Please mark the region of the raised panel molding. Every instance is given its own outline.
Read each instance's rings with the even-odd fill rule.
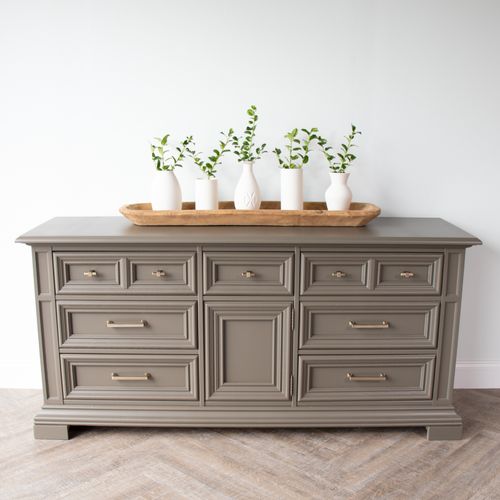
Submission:
[[[206,388],[208,401],[281,401],[290,399],[290,389],[291,361],[290,357],[291,341],[291,303],[248,302],[239,304],[228,302],[209,302],[205,304],[206,363]],[[254,352],[242,350],[239,345],[250,347],[255,344]],[[259,337],[252,338],[254,325],[256,330],[260,325]],[[236,324],[231,333],[229,326],[231,322]],[[244,331],[237,330],[239,324]],[[236,335],[236,340],[229,338]],[[258,323],[266,323],[264,327]],[[233,359],[228,359],[231,354]]]

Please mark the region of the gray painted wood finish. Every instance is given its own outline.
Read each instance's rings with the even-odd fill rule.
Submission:
[[[43,372],[44,406],[35,419],[36,437],[67,438],[69,425],[313,427],[426,425],[429,439],[459,439],[463,425],[452,404],[452,397],[465,248],[480,241],[440,219],[379,219],[365,228],[340,228],[136,227],[119,218],[55,218],[17,239],[33,246],[40,348]]]

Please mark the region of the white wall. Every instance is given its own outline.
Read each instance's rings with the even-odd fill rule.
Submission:
[[[150,164],[148,144],[151,137],[169,131],[180,137],[193,132],[204,152],[216,142],[219,130],[243,127],[246,106],[255,102],[261,115],[259,138],[275,146],[289,128],[317,126],[326,134],[339,139],[353,121],[364,132],[351,180],[356,199],[378,203],[386,216],[439,216],[482,238],[484,246],[468,252],[459,354],[464,371],[458,373],[459,385],[500,385],[500,333],[498,315],[500,292],[500,234],[496,209],[500,167],[499,129],[500,105],[500,2],[493,0],[446,1],[224,0],[130,1],[116,0],[56,1],[40,0],[0,0],[0,182],[2,209],[0,296],[0,386],[40,386],[40,380],[29,248],[12,244],[17,235],[55,215],[112,215],[122,203],[148,200]],[[266,199],[279,199],[278,171],[274,158],[268,154],[256,168]],[[307,199],[321,200],[329,177],[318,155],[306,173]],[[229,200],[239,171],[233,159],[227,159],[221,171],[222,197]],[[180,173],[185,197],[192,200],[194,168],[188,166]]]

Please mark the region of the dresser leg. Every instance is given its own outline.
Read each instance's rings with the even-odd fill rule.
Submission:
[[[431,425],[427,427],[427,438],[429,441],[440,440],[458,440],[462,439],[463,425]]]
[[[69,426],[65,425],[41,424],[34,424],[34,435],[35,439],[67,440],[70,438],[69,433]]]

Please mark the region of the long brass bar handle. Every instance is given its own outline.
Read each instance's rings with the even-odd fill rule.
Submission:
[[[388,376],[383,373],[379,373],[378,375],[374,376],[357,376],[353,374],[348,372],[346,376],[349,381],[368,382],[377,382],[386,381]]]
[[[361,324],[353,321],[349,321],[349,326],[354,329],[385,329],[389,328],[390,324],[389,322],[385,320],[380,323],[372,324]]]
[[[91,270],[83,272],[84,277],[95,277],[97,276],[97,272],[94,270]]]
[[[405,279],[409,279],[414,277],[415,275],[415,273],[410,271],[404,271],[400,273],[400,276]]]
[[[146,326],[146,321],[142,320],[141,320],[137,323],[117,323],[113,321],[109,320],[106,323],[107,328],[142,328]]]
[[[144,375],[140,376],[120,376],[119,374],[115,373],[111,373],[111,380],[114,381],[146,381],[150,379],[151,375],[148,373],[144,373]]]
[[[255,277],[255,273],[252,271],[245,271],[241,273],[241,276],[245,278],[251,278]]]
[[[157,278],[164,277],[166,276],[166,272],[162,270],[152,271],[152,276],[157,277]]]

